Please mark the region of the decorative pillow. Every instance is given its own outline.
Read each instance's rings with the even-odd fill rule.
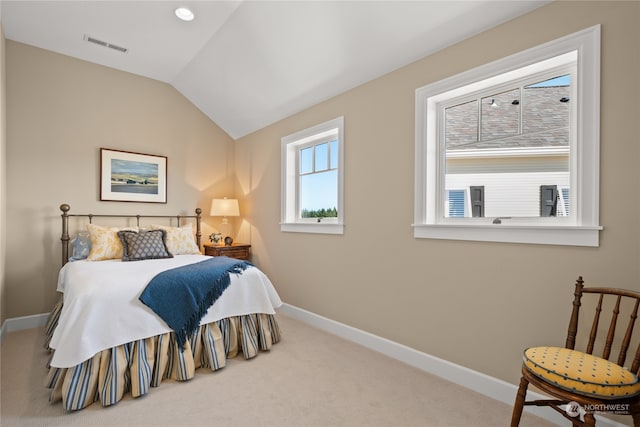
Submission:
[[[151,230],[164,230],[166,233],[166,242],[168,250],[172,255],[195,254],[201,254],[200,250],[195,242],[193,230],[193,226],[190,224],[182,227],[176,227],[157,225],[151,225]]]
[[[524,366],[535,375],[545,381],[572,392],[586,396],[607,399],[612,399],[635,396],[640,394],[640,383],[636,375],[622,367],[605,359],[578,351],[557,347],[535,347],[524,350]]]
[[[142,232],[126,231],[120,231],[117,233],[123,245],[123,254],[122,261],[134,261],[150,259],[171,258],[174,256],[168,252],[165,241],[166,233],[163,229]]]
[[[80,231],[72,241],[72,256],[68,259],[71,261],[86,259],[90,252],[91,246],[91,241],[89,233],[86,231]]]
[[[123,249],[122,244],[116,232],[125,230],[134,231],[138,231],[138,227],[114,227],[108,228],[99,226],[92,224],[88,224],[87,229],[89,233],[91,241],[91,248],[89,254],[86,259],[90,261],[96,261],[114,259],[121,259],[123,256]]]

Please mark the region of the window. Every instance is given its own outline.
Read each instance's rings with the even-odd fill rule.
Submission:
[[[343,135],[344,119],[340,117],[282,138],[281,143],[282,167],[281,231],[338,234],[343,234],[343,151],[344,139]]]
[[[596,26],[429,85],[416,90],[416,180],[414,237],[591,246],[598,246],[600,227],[598,223],[599,178],[599,61],[600,27]]]
[[[447,198],[448,196],[447,204],[448,210],[445,214],[449,217],[465,217],[466,209],[466,203],[465,190],[447,190]]]
[[[562,188],[560,193],[559,194],[559,211],[558,215],[563,216],[568,216],[569,214],[569,208],[570,204],[569,197],[569,189],[567,188]]]

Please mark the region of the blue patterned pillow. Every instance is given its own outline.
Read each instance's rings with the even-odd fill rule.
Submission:
[[[150,259],[171,258],[174,256],[168,251],[166,244],[166,232],[163,230],[153,230],[149,231],[138,232],[132,231],[119,231],[118,234],[123,246],[123,256],[122,261],[134,261]]]
[[[91,240],[88,232],[84,231],[83,232],[79,232],[72,242],[72,255],[69,259],[69,261],[81,260],[87,258],[90,252],[91,246]]]

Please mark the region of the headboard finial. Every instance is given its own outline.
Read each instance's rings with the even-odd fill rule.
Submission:
[[[68,230],[68,220],[69,216],[68,213],[70,209],[70,205],[66,204],[61,204],[60,209],[62,212],[61,219],[62,217],[62,232],[61,236],[62,248],[62,265],[64,266],[68,259],[68,246],[70,240]]]
[[[201,232],[201,216],[202,210],[201,208],[197,208],[195,209],[196,217],[196,243],[199,249],[202,250],[201,247],[201,237],[202,233]]]

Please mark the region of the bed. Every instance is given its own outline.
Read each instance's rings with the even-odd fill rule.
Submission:
[[[63,204],[60,208],[62,212],[62,267],[59,274],[57,290],[63,294],[47,320],[45,347],[51,351],[46,381],[52,403],[62,401],[63,408],[69,411],[80,410],[98,401],[103,406],[115,405],[128,393],[135,398],[145,395],[164,380],[186,381],[193,378],[198,367],[215,371],[225,367],[227,359],[241,355],[247,360],[269,349],[282,338],[274,312],[282,303],[273,285],[264,273],[249,263],[224,257],[211,257],[200,254],[201,226],[201,210],[196,208],[195,215],[162,216],[148,215],[111,215],[71,214],[69,205]],[[195,281],[183,275],[202,266],[216,263],[224,267],[233,265],[233,270],[220,276],[221,288],[212,298],[213,302],[200,302],[204,307],[189,330],[172,329],[146,297],[158,278],[164,278],[172,302],[168,305],[182,308],[180,292],[191,295],[191,290],[180,290]],[[87,220],[86,228],[70,238],[69,220]],[[125,226],[111,227],[94,224],[96,217],[109,221],[118,218],[126,222]],[[168,220],[169,225],[155,224],[159,220]],[[182,319],[189,317],[188,313],[179,313]]]

